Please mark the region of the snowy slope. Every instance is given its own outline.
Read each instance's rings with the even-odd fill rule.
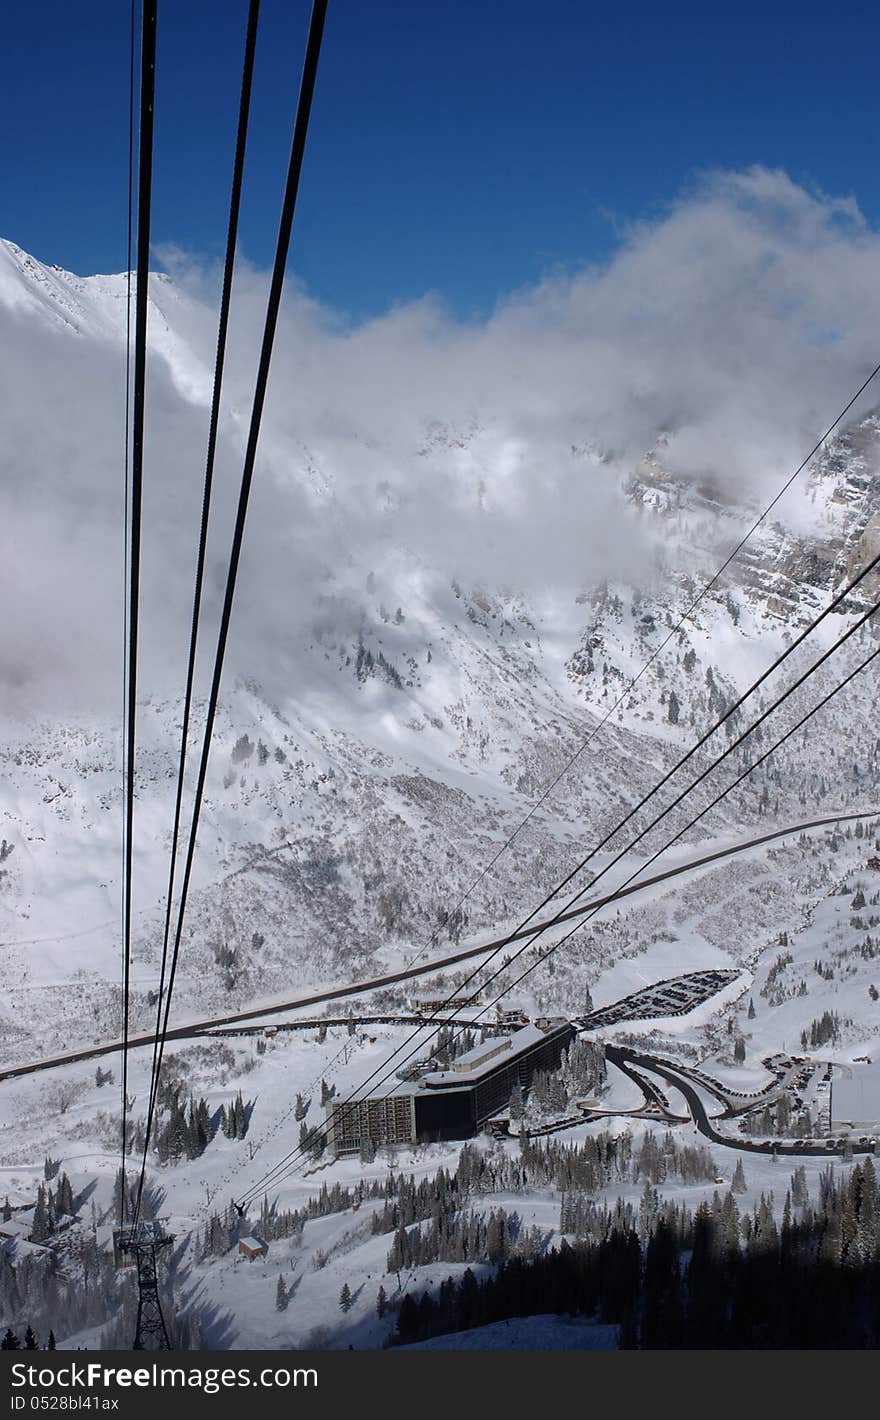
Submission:
[[[671,627],[755,514],[664,470],[662,440],[620,488],[624,514],[655,557],[642,587],[586,578],[578,595],[517,590],[514,573],[503,585],[465,584],[415,550],[399,547],[360,581],[356,603],[331,568],[308,616],[299,616],[253,674],[228,674],[217,729],[176,999],[178,1013],[242,1005],[295,985],[338,981],[450,938],[438,925],[650,657],[656,657],[566,777],[470,896],[456,938],[516,923],[740,689],[878,542],[878,420],[868,418],[819,461],[781,522],[765,527],[662,651]],[[0,1021],[0,1058],[8,1061],[114,1033],[119,1007],[120,728],[117,691],[86,711],[3,696],[0,929],[8,987]],[[797,739],[688,836],[691,841],[803,817],[803,809],[870,805],[877,786],[876,743],[870,732],[877,680],[864,679],[827,713],[823,735]],[[69,368],[93,358],[121,372],[126,282],[122,276],[80,278],[35,261],[9,242],[0,244],[0,325],[16,338],[38,338]],[[147,1024],[158,968],[180,712],[179,691],[155,693],[148,674],[140,709],[136,845],[134,1025]],[[165,276],[151,278],[150,334],[162,411],[196,443],[210,393],[209,365],[197,351],[198,303]],[[443,477],[470,479],[475,458],[503,484],[510,443],[490,419],[459,430],[446,424],[441,407],[424,426],[416,453]],[[336,477],[324,453],[300,449],[270,428],[261,477],[291,484],[330,526],[337,515]],[[617,953],[600,930],[590,934],[592,981]],[[233,380],[235,400],[223,429],[230,462],[241,436],[240,390]],[[10,483],[27,464],[23,447],[6,442],[2,475]],[[43,429],[40,457],[65,459],[64,429]],[[701,804],[748,761],[738,753],[702,790]],[[867,631],[840,658],[849,667],[868,643]],[[720,873],[722,900],[744,868]],[[826,646],[843,621],[834,616],[822,630]],[[172,648],[182,648],[185,597]],[[658,848],[665,839],[657,829],[639,851]],[[700,963],[719,950],[709,931]],[[803,701],[796,698],[779,721],[784,728]],[[800,652],[788,675],[809,662]],[[196,483],[185,507],[197,508]]]

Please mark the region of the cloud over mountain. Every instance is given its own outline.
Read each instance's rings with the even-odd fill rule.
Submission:
[[[619,481],[663,433],[665,465],[689,478],[711,477],[733,500],[778,487],[875,362],[880,296],[880,241],[852,201],[809,192],[782,173],[756,169],[706,176],[661,216],[625,232],[615,257],[603,267],[553,275],[504,301],[485,323],[457,324],[431,296],[356,327],[319,306],[291,281],[282,309],[230,654],[236,670],[283,684],[295,662],[294,644],[320,620],[356,637],[368,574],[390,602],[430,606],[442,617],[453,577],[570,604],[575,591],[613,575],[633,582],[649,576],[654,550],[623,508]],[[4,553],[0,569],[0,685],[7,710],[112,696],[121,675],[124,278],[77,278],[41,266],[6,244],[0,264],[0,382],[4,411],[0,490]],[[178,689],[188,619],[215,336],[217,272],[165,253],[171,274],[152,279],[146,460],[143,615],[144,689]],[[216,614],[249,412],[266,285],[266,275],[241,263],[236,279],[206,610],[209,625]]]

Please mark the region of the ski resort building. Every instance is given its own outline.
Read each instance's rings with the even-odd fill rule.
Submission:
[[[830,1113],[832,1130],[847,1129],[880,1132],[880,1058],[850,1065],[835,1065],[832,1075]]]
[[[262,1240],[252,1235],[239,1239],[238,1250],[239,1254],[247,1258],[251,1261],[263,1256],[267,1250],[266,1246]]]
[[[473,1137],[507,1104],[516,1083],[527,1089],[536,1071],[555,1069],[577,1032],[570,1022],[562,1018],[543,1019],[503,1037],[490,1037],[455,1059],[448,1068],[423,1074],[419,1078],[404,1080],[382,1095],[372,1096],[369,1092],[328,1102],[327,1137],[329,1148],[337,1155],[356,1151],[367,1144],[412,1143]]]
[[[478,1004],[479,992],[445,992],[441,989],[431,992],[413,993],[408,997],[410,1008],[415,1014],[432,1015],[438,1012],[447,1011],[452,1012]]]
[[[28,1240],[32,1227],[32,1223],[19,1219],[12,1219],[0,1222],[0,1239],[7,1240]]]

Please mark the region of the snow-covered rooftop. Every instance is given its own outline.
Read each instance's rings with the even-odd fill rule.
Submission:
[[[880,1059],[869,1062],[836,1067],[831,1090],[831,1112],[833,1125],[846,1124],[863,1126],[880,1125]]]
[[[13,1238],[27,1238],[31,1232],[32,1224],[21,1219],[11,1219],[7,1221],[0,1221],[0,1237]]]
[[[445,1084],[458,1085],[472,1082],[504,1063],[502,1059],[512,1059],[520,1053],[544,1040],[545,1034],[537,1025],[529,1024],[504,1039],[488,1039],[457,1058],[450,1069],[427,1074],[422,1083],[428,1087],[437,1087]]]

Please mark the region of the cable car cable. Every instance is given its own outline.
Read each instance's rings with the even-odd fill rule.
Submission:
[[[839,639],[832,647],[828,649],[752,723],[740,737],[730,743],[722,753],[659,814],[624,848],[602,870],[593,880],[578,891],[565,905],[557,915],[541,925],[534,934],[529,936],[511,957],[505,960],[499,968],[482,985],[483,990],[504,971],[545,932],[558,925],[562,917],[615,866],[639,842],[671,812],[706,778],[725,760],[772,714],[797,690],[880,609],[880,600],[871,606]],[[425,1042],[423,1026],[412,1032],[409,1038],[358,1087],[355,1093],[361,1094],[383,1069],[396,1059],[411,1041],[419,1037],[419,1044],[402,1060],[404,1064]],[[523,928],[537,913],[533,912],[523,925],[496,947],[486,961],[480,963],[456,989],[456,993],[475,979],[510,942],[513,935],[519,935]],[[837,596],[821,615],[781,657],[780,661],[813,631],[818,624],[853,589],[850,584],[842,593]],[[659,783],[664,784],[676,771],[735,710],[735,705],[725,715]],[[536,911],[541,911],[599,850],[595,848],[542,903]],[[653,795],[661,785],[657,785],[604,840],[603,844],[613,838],[621,825],[630,819]],[[450,1025],[450,1017],[439,1021],[439,1013],[435,1012],[425,1025],[440,1021],[432,1036],[436,1035],[441,1027]],[[775,662],[740,699],[739,704],[777,667]],[[855,580],[861,580],[880,560],[878,554]],[[393,1072],[389,1071],[376,1084],[384,1083]],[[453,1010],[452,1019],[456,1016]]]
[[[143,1164],[138,1193],[142,1193],[158,1083],[157,1060],[162,1023],[174,885],[179,839],[200,619],[223,377],[226,351],[233,275],[245,161],[260,0],[249,0],[223,276],[199,536],[178,770],[156,1020]]]
[[[134,819],[139,600],[144,438],[148,297],[156,48],[157,0],[143,0],[141,30],[137,234],[137,265],[135,295],[134,364],[131,433],[131,469],[128,644],[125,767],[125,821],[123,949],[124,955],[123,1048],[122,1175],[122,1222],[126,1211],[127,1078],[132,912],[133,823]]]
[[[264,406],[307,135],[327,8],[327,0],[313,0],[268,300],[255,387],[215,657],[172,951],[162,1028],[156,1060],[156,1079],[161,1068],[185,914],[225,654],[228,637]]]

